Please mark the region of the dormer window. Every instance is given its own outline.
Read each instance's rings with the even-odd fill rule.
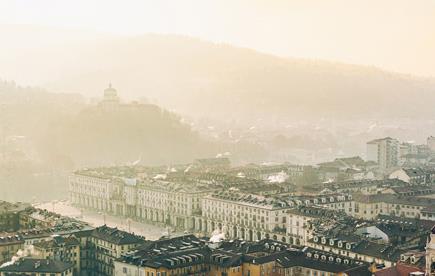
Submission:
[[[314,254],[314,258],[317,259],[319,258],[319,255],[318,254]]]
[[[326,256],[324,255],[322,255],[321,258],[321,260],[325,261],[326,260]]]
[[[320,239],[316,236],[315,235],[313,239],[314,241],[315,242],[317,243],[319,240]]]
[[[326,238],[324,237],[323,236],[321,240],[322,244],[326,244]]]
[[[329,259],[329,261],[333,262],[334,261],[334,257],[331,256],[327,259]]]
[[[346,244],[346,249],[350,249],[349,250],[351,249],[351,244],[349,243]]]
[[[334,244],[334,240],[332,239],[330,239],[329,243],[332,247]]]
[[[337,258],[336,261],[337,263],[341,263],[341,258]]]
[[[338,241],[338,247],[341,248],[343,247],[343,242],[342,241]]]

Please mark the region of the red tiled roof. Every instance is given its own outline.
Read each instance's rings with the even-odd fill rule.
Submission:
[[[384,269],[375,272],[375,276],[409,276],[410,273],[415,272],[425,272],[421,270],[421,269],[403,264],[401,263],[397,263],[396,266],[391,267]]]

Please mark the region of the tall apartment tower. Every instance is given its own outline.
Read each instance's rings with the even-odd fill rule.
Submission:
[[[377,139],[367,142],[367,161],[373,161],[379,164],[380,169],[384,171],[391,168],[398,166],[399,162],[399,141],[390,137],[385,137],[387,138]]]

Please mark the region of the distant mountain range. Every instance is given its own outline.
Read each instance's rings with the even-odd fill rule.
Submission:
[[[41,37],[33,48],[23,46],[8,52],[10,62],[0,64],[0,74],[25,61],[20,76],[30,76],[33,71],[42,83],[52,91],[78,92],[88,96],[99,96],[102,89],[110,80],[118,89],[122,97],[133,99],[144,98],[182,114],[230,120],[285,120],[327,117],[352,119],[365,118],[426,118],[435,114],[432,104],[435,100],[435,80],[425,79],[382,71],[376,68],[319,61],[284,58],[259,53],[252,50],[207,42],[197,39],[172,35],[146,35],[135,37],[119,37],[99,35],[94,38],[88,33],[84,35],[75,32],[69,37],[67,32],[61,32],[61,38],[57,40],[51,34],[55,31],[46,29],[28,30],[22,26],[15,34],[6,37],[6,46],[12,47],[14,39],[24,43],[27,34],[31,32],[33,38]],[[14,55],[20,58],[18,62],[12,62]]]

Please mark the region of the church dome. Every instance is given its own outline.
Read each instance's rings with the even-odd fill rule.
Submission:
[[[113,88],[111,84],[109,84],[109,87],[104,90],[104,97],[107,98],[116,97],[117,95],[117,90]]]

